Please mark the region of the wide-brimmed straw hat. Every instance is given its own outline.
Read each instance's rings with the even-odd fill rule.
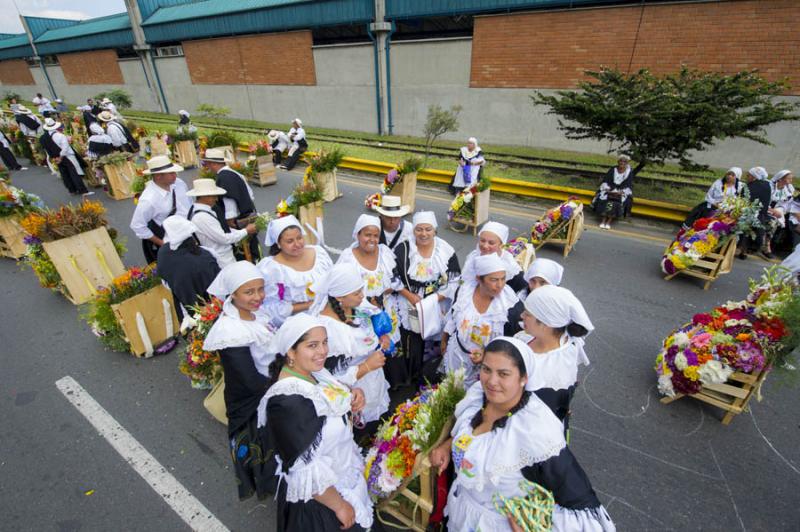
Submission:
[[[98,119],[104,122],[112,121],[115,117],[114,116],[111,112],[107,111],[101,111],[97,116]]]
[[[17,110],[19,113],[26,114],[33,114],[31,110],[26,107],[22,105],[18,105]]]
[[[153,157],[147,161],[147,168],[144,172],[144,174],[149,175],[164,173],[181,172],[185,169],[181,166],[173,163],[169,157],[165,155],[160,155]]]
[[[220,148],[208,148],[202,158],[203,161],[215,162],[222,163],[226,163],[227,161],[225,157],[226,153],[224,149]]]
[[[42,128],[46,131],[53,131],[58,129],[62,127],[62,123],[58,122],[51,118],[46,118]]]
[[[212,196],[216,196],[225,195],[227,192],[224,188],[218,187],[213,179],[207,179],[197,179],[194,181],[192,190],[188,191],[187,195],[191,197]]]
[[[410,212],[410,207],[407,205],[402,205],[402,199],[398,196],[386,195],[381,198],[381,205],[374,209],[379,213],[391,217],[400,217],[404,216]]]
[[[267,134],[267,138],[272,141],[276,140],[277,139],[279,135],[279,131],[272,129],[274,130],[269,130]]]

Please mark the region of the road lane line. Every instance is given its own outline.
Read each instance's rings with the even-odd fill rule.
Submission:
[[[203,532],[221,532],[230,530],[221,522],[172,475],[73,378],[68,375],[55,382],[56,386],[65,397],[91,424],[98,432],[178,515],[192,530]]]

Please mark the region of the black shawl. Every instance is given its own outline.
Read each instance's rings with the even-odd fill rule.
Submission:
[[[422,295],[436,292],[442,286],[439,278],[425,282],[418,281],[409,275],[410,260],[409,251],[410,247],[408,241],[404,241],[395,248],[396,266],[394,274],[399,277],[405,288],[412,292]],[[461,272],[460,266],[457,255],[454,251],[450,257],[449,257],[445,274],[448,280],[460,276]],[[430,286],[434,287],[433,291],[427,291]]]
[[[208,299],[207,289],[218,274],[220,269],[214,256],[208,251],[199,247],[194,239],[190,238],[183,242],[179,248],[173,251],[168,244],[158,249],[157,266],[158,275],[167,282],[176,299],[187,308],[198,303],[198,298]]]
[[[308,462],[321,441],[321,433],[326,417],[318,416],[312,401],[300,395],[275,395],[268,400],[267,407],[267,424],[270,439],[274,445],[276,453],[281,458],[283,471],[287,473],[298,459]]]
[[[569,510],[590,510],[600,508],[600,503],[586,474],[567,446],[558,455],[522,469],[522,474],[527,480],[534,482],[551,491],[557,504]]]
[[[40,123],[35,120],[31,115],[25,114],[15,114],[15,119],[18,123],[24,125],[31,130],[35,131],[42,127]]]
[[[60,157],[61,152],[61,148],[56,144],[49,132],[45,131],[39,138],[40,144],[44,150],[50,158],[56,158]]]
[[[759,200],[761,204],[761,208],[759,212],[759,219],[762,223],[766,223],[768,220],[768,212],[767,212],[771,202],[772,192],[772,188],[769,182],[765,180],[754,180],[747,185],[751,202],[752,201]]]
[[[268,388],[269,379],[257,371],[248,345],[238,347],[231,347],[220,350],[220,359],[224,371],[225,385],[224,395],[228,422],[228,433],[231,437],[239,431],[257,415],[257,408]],[[161,266],[159,261],[159,270]]]
[[[226,169],[221,171],[217,174],[217,186],[226,190],[226,194],[224,198],[232,199],[236,202],[239,213],[238,219],[244,219],[255,213],[256,209],[253,201],[250,197],[247,187],[242,178],[235,171]]]

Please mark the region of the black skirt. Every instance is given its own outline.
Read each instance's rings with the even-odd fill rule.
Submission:
[[[277,526],[277,532],[303,532],[307,531],[322,532],[342,532],[341,524],[333,511],[324,505],[314,500],[292,503],[286,502],[286,486],[282,482],[278,497]],[[353,527],[345,530],[353,532],[360,532],[366,530],[356,523]]]
[[[268,443],[266,431],[257,429],[257,416],[254,417],[239,431],[231,437],[229,444],[232,461],[238,489],[239,499],[244,500],[256,495],[260,499],[264,499],[276,492],[277,486],[277,477],[275,473],[277,465],[272,448]]]

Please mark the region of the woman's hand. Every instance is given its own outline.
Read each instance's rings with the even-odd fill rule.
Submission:
[[[422,297],[415,293],[411,292],[407,290],[403,290],[405,291],[402,294],[409,303],[413,306],[420,302],[422,299]]]
[[[448,439],[430,452],[429,460],[433,468],[438,468],[438,475],[444,472],[448,466],[450,461],[450,450],[451,440]]]
[[[513,517],[509,516],[508,518],[510,527],[511,528],[513,532],[524,532],[524,530],[521,525],[519,525]]]
[[[382,350],[388,350],[391,344],[391,339],[388,333],[383,335],[379,338],[380,345]]]
[[[369,367],[369,371],[375,370],[381,368],[385,365],[386,358],[382,351],[376,349],[369,357],[366,361]]]
[[[342,525],[340,528],[344,530],[350,529],[355,523],[355,512],[352,506],[346,501],[342,500],[341,506],[340,504],[335,511],[335,515]]]
[[[438,295],[437,293],[438,301],[440,302],[446,299],[446,296],[443,294],[439,293]]]
[[[351,409],[353,413],[357,413],[364,409],[366,401],[364,393],[361,388],[353,388],[351,391],[352,398],[351,399]]]

